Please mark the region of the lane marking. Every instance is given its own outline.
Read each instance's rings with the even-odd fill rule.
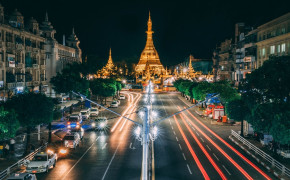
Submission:
[[[224,165],[222,165],[223,167],[230,176],[231,174]]]
[[[179,145],[181,151],[182,149],[182,148],[180,144]]]
[[[209,150],[211,151],[211,148],[207,145],[206,145]]]
[[[119,143],[111,159],[105,172],[102,178],[102,180],[104,180],[110,166],[116,154],[119,147],[120,143]]]
[[[192,173],[188,164],[187,165],[188,169],[190,174],[192,174]]]
[[[213,153],[214,157],[219,161],[219,158],[214,154],[216,153]]]
[[[198,132],[195,133],[199,136],[200,136]]]
[[[173,131],[173,126],[171,126],[171,127]]]
[[[106,142],[102,148],[103,149],[106,147],[107,143]]]
[[[177,142],[178,140],[178,138],[176,137]]]
[[[67,172],[63,178],[61,179],[64,180],[65,180],[67,176],[73,169],[80,161],[87,153],[93,146],[95,143],[96,142],[92,143],[92,144],[85,152],[78,160],[71,168],[68,172],[67,170]],[[99,137],[95,140],[97,141],[99,138]]]
[[[129,148],[131,149],[132,145],[132,143],[131,141]]]
[[[200,139],[204,142],[205,142],[201,136]]]
[[[185,161],[186,159],[186,158],[183,152],[182,154],[184,158]]]
[[[174,135],[176,135],[175,131],[173,131]]]

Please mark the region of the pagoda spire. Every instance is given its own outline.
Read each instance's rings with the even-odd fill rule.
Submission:
[[[194,59],[192,55],[190,55],[189,60],[188,73],[189,77],[192,77],[190,78],[194,77],[194,74],[195,72],[192,66],[192,60]]]
[[[153,40],[152,35],[154,32],[153,30],[152,32],[152,23],[150,11],[149,12],[149,16],[147,24],[148,28],[147,26],[147,32],[146,30],[147,35],[147,39],[145,49],[148,48],[146,49],[150,49],[154,48]]]
[[[48,14],[46,10],[45,21],[48,22]]]

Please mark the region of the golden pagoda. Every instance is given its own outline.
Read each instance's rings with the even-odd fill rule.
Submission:
[[[106,77],[112,75],[114,75],[115,71],[117,68],[114,64],[112,59],[111,48],[110,49],[109,54],[109,58],[107,64],[98,72],[99,76]]]
[[[149,69],[151,74],[160,75],[166,70],[164,68],[160,61],[159,56],[154,46],[153,42],[152,33],[153,35],[154,31],[152,31],[152,23],[150,13],[149,11],[149,17],[147,25],[148,25],[148,30],[146,31],[147,35],[147,39],[145,47],[142,53],[141,54],[140,59],[135,69],[136,74],[140,74],[139,75],[146,73],[144,72],[145,70],[146,65],[148,62]]]
[[[194,78],[196,75],[196,73],[192,66],[192,60],[194,59],[192,55],[190,55],[189,62],[188,70],[188,74],[189,78]]]

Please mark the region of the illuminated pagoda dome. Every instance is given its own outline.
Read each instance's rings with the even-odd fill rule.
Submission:
[[[112,58],[111,51],[111,47],[109,53],[109,58],[107,64],[100,70],[98,74],[99,74],[99,76],[103,77],[107,77],[113,75],[117,74],[116,73],[117,68],[114,64]]]
[[[196,75],[196,73],[193,67],[192,66],[192,60],[195,58],[191,55],[190,54],[189,63],[188,70],[188,74],[189,78],[194,78]]]
[[[137,75],[141,75],[145,73],[145,69],[147,62],[148,62],[150,73],[156,75],[160,75],[164,72],[165,74],[165,70],[163,66],[160,61],[159,56],[154,46],[153,42],[152,33],[153,35],[154,31],[152,31],[152,23],[150,15],[150,11],[149,13],[149,17],[147,25],[148,25],[148,30],[146,31],[147,35],[147,39],[145,47],[142,53],[139,61],[135,69],[135,71]],[[148,70],[147,68],[147,72],[148,74]]]

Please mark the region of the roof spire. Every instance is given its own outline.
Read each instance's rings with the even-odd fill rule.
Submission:
[[[46,10],[45,21],[48,22],[48,14]]]
[[[75,34],[74,27],[73,25],[72,32],[73,36]]]
[[[148,23],[148,31],[147,32],[153,33],[152,28],[152,24],[150,12],[149,10],[149,17],[147,25]]]
[[[109,53],[109,57],[111,60],[111,47]]]

